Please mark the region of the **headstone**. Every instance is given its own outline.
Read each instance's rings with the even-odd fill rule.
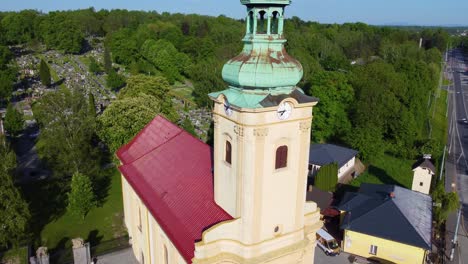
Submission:
[[[84,243],[84,240],[80,238],[75,238],[77,239],[72,239],[73,248],[74,264],[90,264],[91,262],[90,248],[89,243]]]
[[[36,254],[36,263],[39,264],[49,264],[49,256],[47,247],[41,247],[37,249]]]

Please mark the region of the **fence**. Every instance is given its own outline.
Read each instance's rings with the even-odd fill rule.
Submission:
[[[129,236],[125,236],[117,238],[110,240],[101,242],[95,246],[91,245],[91,256],[94,257],[100,256],[125,249],[130,247],[129,240]],[[73,259],[73,250],[71,246],[57,251],[52,251],[50,258],[51,260],[51,264],[73,264],[74,260]]]

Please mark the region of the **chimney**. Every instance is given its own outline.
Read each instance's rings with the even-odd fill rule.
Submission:
[[[394,199],[396,197],[394,192],[392,192],[389,194],[390,198]]]

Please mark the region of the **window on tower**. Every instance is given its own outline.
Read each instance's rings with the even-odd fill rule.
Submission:
[[[250,13],[249,11],[248,20],[248,33],[251,34],[254,32],[254,15],[252,11]]]
[[[271,25],[271,34],[278,34],[279,22],[279,12],[276,11],[274,12],[273,13]]]
[[[287,167],[288,148],[287,146],[281,146],[277,148],[276,153],[275,169],[278,169]]]
[[[265,11],[260,11],[258,14],[257,32],[257,34],[266,34],[267,32],[268,23],[267,19],[268,19]]]
[[[230,142],[228,141],[226,141],[225,152],[225,161],[230,164],[232,163],[232,147]]]

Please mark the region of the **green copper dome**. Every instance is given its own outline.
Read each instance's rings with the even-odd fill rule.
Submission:
[[[234,87],[246,89],[260,89],[291,88],[295,87],[303,77],[303,69],[300,63],[289,55],[287,53],[284,46],[286,40],[283,33],[284,25],[284,8],[292,2],[288,0],[241,0],[241,3],[247,6],[246,30],[246,35],[243,40],[244,46],[242,53],[225,64],[222,73],[223,79],[230,85]]]

